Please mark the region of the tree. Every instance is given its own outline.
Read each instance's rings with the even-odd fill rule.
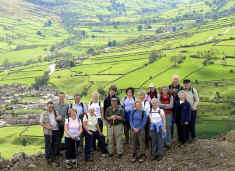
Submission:
[[[45,71],[43,75],[35,78],[35,81],[33,85],[31,86],[34,88],[38,90],[41,86],[47,85],[49,80],[49,71]]]
[[[3,63],[4,68],[5,67],[9,67],[10,65],[9,60],[6,58]]]
[[[155,61],[162,56],[161,51],[153,50],[150,55],[149,58],[149,64],[153,63]]]
[[[92,48],[90,48],[87,50],[87,54],[93,55],[95,52],[96,51]]]
[[[143,26],[141,25],[138,26],[138,31],[142,31],[143,30]]]

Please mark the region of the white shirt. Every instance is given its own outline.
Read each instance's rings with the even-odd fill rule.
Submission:
[[[91,105],[91,101],[88,106],[90,106],[87,108],[92,108],[90,107],[94,108],[95,114],[97,118],[101,118],[101,110],[103,107],[103,103],[101,102],[96,102],[98,103],[92,102],[92,103]]]
[[[144,110],[145,111],[147,116],[149,115],[150,111],[150,103],[146,100],[145,99],[142,103],[142,110]]]
[[[152,109],[151,113],[149,114],[151,122],[154,123],[155,123],[159,122],[163,119],[160,117],[165,115],[164,110],[163,110],[159,108],[155,109],[157,110]]]
[[[87,129],[91,131],[95,131],[93,132],[97,131],[97,127],[96,126],[98,122],[98,118],[94,115],[92,117],[89,113],[87,114],[88,118],[85,116],[84,117],[83,122],[87,122]]]

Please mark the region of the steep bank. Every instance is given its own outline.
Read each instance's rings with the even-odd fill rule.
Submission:
[[[231,131],[225,136],[221,137],[211,140],[199,140],[191,144],[188,144],[183,147],[181,147],[175,144],[173,150],[168,151],[165,156],[163,160],[159,162],[150,160],[150,155],[148,151],[148,160],[144,163],[141,164],[137,163],[132,164],[129,160],[131,159],[131,147],[127,146],[125,148],[125,154],[122,159],[104,158],[101,157],[100,153],[98,153],[93,157],[95,158],[94,162],[90,162],[86,163],[82,160],[82,156],[80,153],[79,160],[79,166],[78,170],[110,170],[114,171],[121,170],[125,170],[129,171],[136,170],[178,170],[213,170],[233,171],[235,167],[235,161],[234,163],[235,153],[235,131]],[[56,168],[47,167],[42,154],[34,156],[27,156],[23,154],[17,154],[13,159],[9,160],[5,160],[0,162],[0,170],[10,170],[19,171],[23,169],[35,171],[47,170],[49,171],[62,170],[66,170],[62,168]],[[60,158],[61,165],[63,165],[63,158]]]

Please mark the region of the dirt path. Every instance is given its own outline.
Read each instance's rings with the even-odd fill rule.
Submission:
[[[56,64],[50,64],[49,67],[49,75],[51,75],[55,72],[56,66]]]

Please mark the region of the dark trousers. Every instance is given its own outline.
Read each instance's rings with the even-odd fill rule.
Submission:
[[[62,141],[62,139],[64,135],[64,125],[59,125],[59,134],[60,144]]]
[[[98,118],[98,124],[101,131],[102,133],[103,131],[103,122],[101,118]],[[93,149],[96,150],[96,140],[98,139],[94,138],[93,141]],[[99,144],[99,141],[98,142]],[[99,145],[98,144],[98,146],[99,146]]]
[[[124,121],[123,125],[124,123],[124,131],[125,139],[126,143],[129,143],[130,135],[130,122],[128,121]]]
[[[89,160],[92,146],[93,146],[94,139],[98,139],[98,146],[102,153],[108,153],[107,149],[106,148],[105,141],[105,137],[100,135],[97,130],[96,132],[90,131],[94,134],[90,135],[86,132],[85,133],[85,159],[86,161]]]
[[[65,141],[66,151],[65,156],[67,161],[68,160],[76,159],[76,154],[77,156],[79,142],[74,140],[71,138],[65,137]]]
[[[192,111],[191,115],[192,113],[192,116],[191,121],[189,127],[190,125],[189,131],[189,135],[191,136],[191,140],[192,139],[196,138],[196,125],[197,111]]]
[[[50,160],[54,162],[56,160],[56,156],[60,141],[59,137],[60,133],[59,131],[52,131],[52,135],[44,135],[45,145],[45,156],[47,160]]]
[[[189,140],[189,130],[190,126],[188,125],[184,125],[183,123],[183,125],[180,123],[175,124],[177,125],[178,140],[182,143],[184,144],[185,143]]]
[[[149,144],[150,140],[151,140],[149,127],[150,127],[150,118],[148,115],[146,124],[145,129],[145,144],[146,148],[149,148]]]

